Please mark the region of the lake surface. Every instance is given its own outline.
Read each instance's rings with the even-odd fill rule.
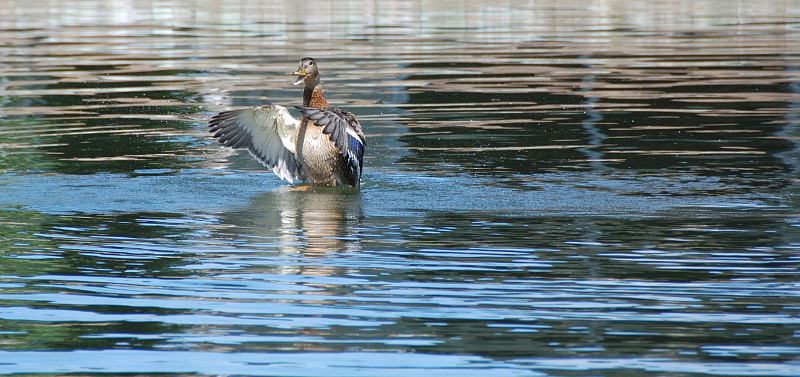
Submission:
[[[27,1],[0,2],[0,374],[52,376],[150,375],[238,376],[799,376],[800,370],[800,6],[796,1],[748,2],[511,1],[371,2],[67,0]],[[362,189],[298,189],[279,180],[244,152],[224,149],[207,132],[207,120],[220,110],[265,104],[300,105],[301,94],[289,75],[303,55],[317,58],[329,103],[356,113],[368,138]]]

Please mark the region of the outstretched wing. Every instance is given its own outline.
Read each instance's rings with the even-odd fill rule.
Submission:
[[[293,118],[286,108],[276,105],[267,105],[258,107],[221,112],[212,118],[209,125],[214,137],[218,139],[223,145],[234,148],[246,148],[260,163],[269,168],[279,177],[292,183],[296,180],[301,180],[303,176],[302,169],[296,158],[296,131],[300,121]]]
[[[297,106],[309,120],[312,120],[316,126],[324,127],[323,133],[329,135],[330,139],[339,151],[347,160],[349,170],[357,185],[360,180],[363,162],[363,155],[366,142],[363,132],[360,125],[353,114],[349,112],[335,108],[328,107],[323,109]]]

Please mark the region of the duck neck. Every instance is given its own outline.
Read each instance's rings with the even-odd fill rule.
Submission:
[[[328,108],[329,106],[323,94],[322,89],[318,82],[313,85],[306,85],[304,89],[303,96],[303,106],[317,108]]]

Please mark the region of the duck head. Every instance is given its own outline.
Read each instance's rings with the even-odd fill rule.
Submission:
[[[318,70],[317,65],[314,59],[309,57],[305,57],[300,60],[298,69],[291,74],[298,77],[293,83],[295,86],[301,83],[305,83],[306,85],[311,86],[316,85],[319,81],[319,74]]]

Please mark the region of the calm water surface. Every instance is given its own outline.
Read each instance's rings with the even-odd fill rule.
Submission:
[[[0,3],[0,375],[477,376],[799,376],[800,365],[800,4],[795,1],[746,2],[500,1],[489,7],[480,2],[340,1],[305,3],[277,1],[11,0]],[[220,147],[206,132],[207,119],[220,110],[270,102],[290,106],[302,102],[289,74],[303,55],[318,58],[329,102],[357,114],[369,139],[362,190],[325,189],[293,190],[245,154]]]

